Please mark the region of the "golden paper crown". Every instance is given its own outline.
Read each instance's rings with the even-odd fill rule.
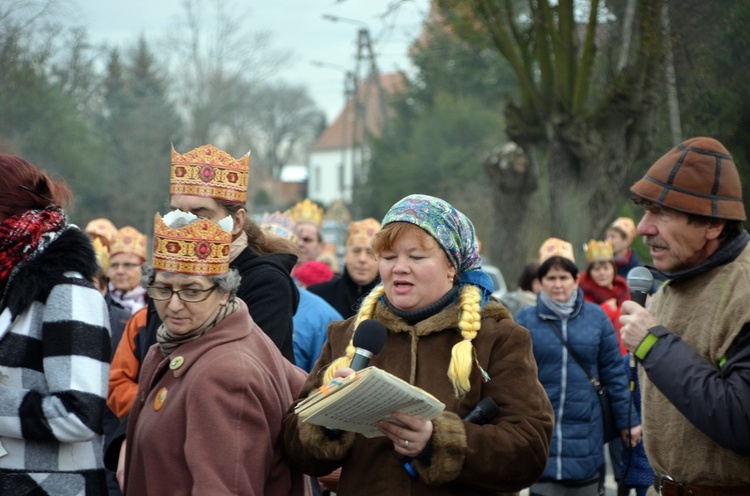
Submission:
[[[613,248],[611,242],[607,241],[599,241],[591,239],[585,247],[586,258],[588,263],[613,261],[614,259]]]
[[[144,262],[147,258],[147,237],[131,226],[125,226],[118,231],[113,240],[110,247],[110,257],[120,253],[131,253],[141,257]]]
[[[548,259],[557,256],[565,258],[575,263],[574,252],[571,243],[557,238],[551,237],[544,241],[539,250],[539,263],[542,264]]]
[[[97,262],[100,268],[106,273],[109,267],[109,251],[107,247],[102,240],[102,238],[97,237],[92,240]]]
[[[260,225],[261,229],[282,237],[290,241],[296,246],[298,242],[298,237],[296,224],[290,216],[277,211],[272,214],[265,214]]]
[[[225,152],[212,145],[205,145],[180,155],[172,147],[171,156],[170,194],[196,196],[225,200],[231,202],[245,204],[247,199],[249,167],[249,153],[237,160]]]
[[[350,223],[346,246],[349,246],[355,244],[365,244],[369,245],[373,236],[380,231],[381,227],[380,223],[375,218],[368,218],[361,221]]]
[[[288,215],[298,224],[310,224],[314,225],[319,229],[322,227],[323,209],[308,199],[306,199],[295,205],[290,209],[285,212]]]
[[[609,226],[622,232],[625,236],[630,244],[635,238],[637,234],[637,230],[635,224],[633,220],[627,217],[619,217]]]
[[[110,246],[118,231],[114,224],[109,220],[105,218],[98,218],[90,221],[83,231],[93,238],[98,237],[102,239],[106,246]]]
[[[153,267],[157,270],[192,275],[212,276],[225,274],[229,269],[229,256],[232,234],[222,228],[216,223],[207,219],[201,219],[179,228],[173,228],[166,225],[158,212],[155,217],[153,257]]]

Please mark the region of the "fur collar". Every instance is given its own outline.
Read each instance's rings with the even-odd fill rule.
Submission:
[[[91,281],[98,268],[92,244],[88,236],[76,228],[71,228],[62,233],[39,255],[26,261],[20,269],[9,282],[0,312],[8,307],[14,317],[30,306],[33,301],[44,301],[52,288],[63,280],[65,272],[74,271],[80,273],[87,281]]]
[[[450,328],[457,328],[458,324],[458,312],[460,308],[460,303],[456,301],[437,314],[417,323],[412,326],[402,318],[393,313],[387,306],[380,302],[376,306],[373,317],[385,325],[386,328],[396,333],[409,332],[413,332],[418,336],[424,336]],[[512,319],[510,312],[501,304],[491,300],[489,303],[485,304],[482,310],[484,319],[490,318],[500,321],[504,319]]]

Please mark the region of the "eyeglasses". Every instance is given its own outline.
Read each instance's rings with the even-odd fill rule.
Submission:
[[[219,285],[215,285],[210,288],[203,290],[190,288],[178,290],[174,290],[170,287],[158,286],[147,286],[147,293],[150,298],[154,300],[161,301],[170,300],[175,293],[181,301],[192,303],[201,302],[207,299],[210,295]]]
[[[141,264],[129,262],[121,263],[119,263],[115,262],[117,263],[112,263],[110,264],[110,268],[116,271],[117,270],[121,267],[125,270],[130,270],[137,267],[140,267]]]

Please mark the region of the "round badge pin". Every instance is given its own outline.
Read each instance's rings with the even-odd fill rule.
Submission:
[[[165,401],[167,396],[167,392],[168,392],[166,387],[162,387],[156,394],[154,399],[153,406],[155,411],[159,411],[162,407]]]
[[[170,361],[169,368],[172,370],[176,370],[182,366],[184,362],[184,357],[180,356],[177,356]]]

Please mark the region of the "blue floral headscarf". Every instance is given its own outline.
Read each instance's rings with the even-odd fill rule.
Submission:
[[[490,277],[481,268],[481,258],[473,224],[466,216],[444,200],[432,196],[415,194],[404,198],[392,206],[383,219],[382,226],[395,222],[405,222],[413,224],[423,229],[434,238],[446,254],[449,260],[457,270],[460,285],[468,283],[479,287],[482,291],[484,302],[488,301],[490,295],[494,290],[494,285]]]

